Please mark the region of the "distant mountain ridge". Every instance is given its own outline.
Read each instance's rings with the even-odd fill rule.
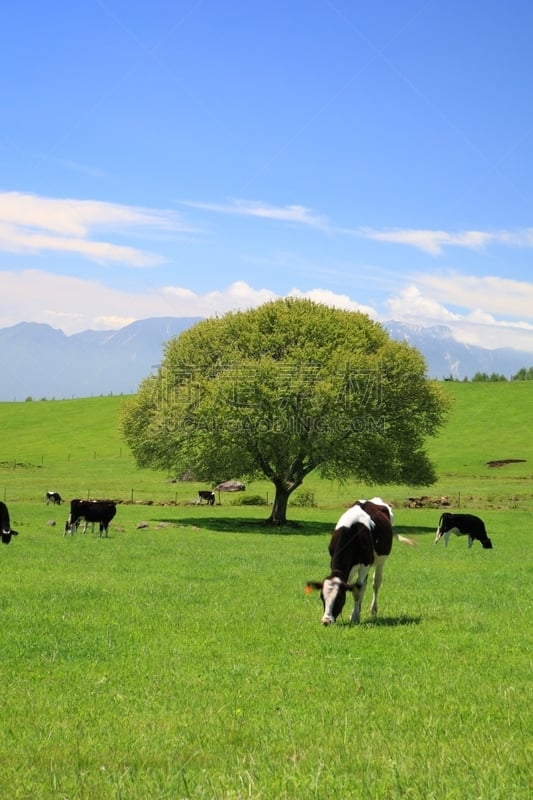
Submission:
[[[454,339],[450,328],[444,324],[426,328],[397,322],[388,322],[383,325],[393,340],[405,341],[420,351],[426,360],[430,377],[440,379],[452,377],[459,380],[470,379],[477,373],[497,374],[502,375],[509,379],[523,367],[527,368],[533,365],[533,353],[509,348],[490,349],[461,343]]]
[[[0,401],[20,401],[29,398],[64,399],[105,395],[135,393],[141,381],[155,370],[163,358],[165,343],[199,321],[200,317],[159,317],[136,321],[118,330],[98,331],[89,330],[69,336],[46,324],[25,322],[0,330]],[[391,322],[383,324],[392,339],[406,342],[420,350],[426,360],[430,377],[441,379],[452,377],[460,380],[473,377],[476,372],[497,373],[509,378],[523,367],[533,366],[533,354],[507,348],[493,350],[465,345],[454,340],[450,329],[443,325],[426,328]]]
[[[201,317],[159,317],[136,321],[118,330],[104,331],[89,330],[68,336],[46,324],[24,322],[8,328],[0,329],[0,366],[2,378],[0,386],[0,401],[24,400],[29,397],[36,399],[63,399],[114,394],[131,394],[135,392],[143,378],[147,377],[162,360],[164,343],[199,321]]]

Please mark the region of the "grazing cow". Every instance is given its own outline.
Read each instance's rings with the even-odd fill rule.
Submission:
[[[392,549],[393,533],[388,513],[383,507],[370,501],[358,501],[339,518],[328,547],[331,558],[331,574],[320,582],[308,582],[306,591],[309,592],[316,588],[320,590],[324,611],[321,621],[325,626],[334,623],[344,607],[347,591],[351,591],[354,599],[354,606],[350,621],[354,625],[360,621],[361,605],[371,566],[375,568],[373,582],[373,594],[371,613],[375,616],[378,610],[377,599],[382,580],[384,565]]]
[[[62,499],[59,493],[51,491],[47,491],[45,497],[47,505],[51,503],[55,505],[55,504],[60,505],[62,501]]]
[[[475,515],[467,514],[458,514],[446,512],[441,515],[436,532],[434,543],[435,545],[443,536],[447,547],[449,538],[452,532],[459,536],[464,535],[468,535],[468,547],[471,548],[474,540],[479,540],[484,549],[492,549],[492,543],[487,534],[484,521]]]
[[[1,534],[2,542],[5,544],[9,544],[13,535],[18,535],[18,531],[11,528],[10,522],[10,518],[8,509],[5,503],[0,502],[0,514]]]
[[[111,500],[85,500],[75,499],[71,501],[71,508],[70,513],[65,525],[65,530],[64,534],[70,533],[71,535],[76,531],[81,519],[84,519],[86,523],[93,523],[98,522],[100,537],[104,535],[108,537],[108,528],[109,524],[116,514],[116,504]]]
[[[208,505],[213,506],[215,503],[215,492],[211,490],[198,490],[198,496],[197,505],[202,503],[202,500],[206,500]]]

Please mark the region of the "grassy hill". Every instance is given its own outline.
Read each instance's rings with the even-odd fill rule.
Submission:
[[[0,718],[0,797],[12,800],[164,800],[292,800],[343,797],[396,800],[530,799],[532,706],[526,702],[531,682],[531,566],[527,554],[530,541],[533,384],[448,384],[444,385],[454,398],[454,409],[445,431],[428,445],[439,470],[439,483],[431,488],[340,486],[311,475],[303,489],[315,493],[316,507],[290,509],[299,526],[275,532],[257,523],[268,515],[264,507],[236,507],[229,496],[213,507],[184,505],[195,493],[197,484],[169,483],[167,474],[137,469],[118,431],[121,397],[0,404],[2,443],[0,486],[20,535],[1,548],[0,643],[3,712]],[[369,617],[371,587],[367,589],[361,626],[349,627],[350,601],[336,626],[322,627],[320,598],[303,593],[306,581],[323,578],[329,567],[327,544],[340,507],[374,490],[400,503],[411,493],[461,493],[461,503],[481,506],[495,549],[487,550],[454,537],[448,547],[433,544],[438,509],[397,508],[396,531],[415,537],[416,548],[395,544],[385,571],[378,618]],[[120,505],[108,539],[92,534],[62,535],[67,508],[44,505],[45,489],[58,489],[65,498],[88,494],[158,501],[177,500],[181,505]],[[486,460],[526,458],[500,468],[487,467]],[[273,491],[267,482],[256,482],[246,494]]]
[[[124,500],[186,502],[195,496],[201,485],[169,481],[173,477],[159,471],[137,469],[131,454],[120,433],[119,416],[124,396],[0,404],[0,424],[2,432],[2,454],[0,458],[0,495],[7,499],[42,499],[46,490],[57,490],[66,498],[77,496],[109,496]],[[354,481],[343,486],[311,474],[300,491],[310,492],[319,506],[338,508],[357,497],[379,493],[399,505],[412,495],[449,496],[463,505],[481,505],[533,507],[533,437],[531,433],[533,418],[533,382],[469,383],[444,382],[443,386],[453,399],[452,415],[438,437],[428,440],[428,450],[437,468],[439,479],[433,487],[391,486],[368,486]],[[268,481],[258,481],[248,486],[250,492],[272,499],[272,487]],[[499,467],[489,467],[487,462],[517,460]]]

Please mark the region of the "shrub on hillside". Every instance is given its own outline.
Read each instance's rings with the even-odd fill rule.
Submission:
[[[306,492],[300,492],[291,500],[290,505],[295,507],[308,508],[312,508],[316,507],[316,505],[313,492],[308,491]]]
[[[240,495],[242,496],[235,497],[232,502],[233,505],[242,506],[263,506],[268,504],[265,498],[259,495]]]

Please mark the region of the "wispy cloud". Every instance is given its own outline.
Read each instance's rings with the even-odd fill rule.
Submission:
[[[217,213],[265,219],[311,227],[325,231],[329,231],[330,227],[326,217],[315,214],[312,210],[300,205],[274,206],[267,203],[237,199],[233,199],[224,204],[184,201],[183,204],[190,207]]]
[[[376,241],[410,246],[421,250],[433,255],[440,255],[446,247],[458,247],[477,250],[484,248],[488,244],[498,240],[497,234],[478,231],[467,231],[454,233],[438,230],[399,229],[382,231],[365,228],[361,228],[354,233],[362,238]]]
[[[99,263],[117,262],[136,267],[152,266],[165,261],[160,255],[142,250],[128,245],[120,245],[108,240],[110,235],[94,237],[95,232],[107,231],[112,236],[119,236],[129,231],[168,231],[187,230],[173,211],[147,209],[98,201],[50,198],[14,192],[2,192],[0,196],[0,250],[16,253],[53,251],[74,253]]]
[[[351,230],[343,229],[343,232],[357,237],[380,242],[410,246],[433,255],[441,255],[446,248],[460,248],[480,251],[491,245],[528,248],[533,247],[533,229],[529,228],[512,231],[501,230],[495,231],[482,231],[476,230],[452,232],[428,229],[402,229],[380,230],[369,228],[360,228]]]
[[[302,205],[275,206],[266,202],[240,199],[232,199],[225,203],[182,201],[182,205],[214,213],[255,218],[308,227],[333,235],[346,236],[379,242],[409,246],[435,256],[442,254],[446,248],[460,248],[479,251],[491,245],[528,248],[533,247],[533,228],[518,229],[514,231],[505,230],[489,231],[476,230],[450,231],[435,229],[395,228],[382,230],[370,227],[344,227],[334,224],[328,217]]]

